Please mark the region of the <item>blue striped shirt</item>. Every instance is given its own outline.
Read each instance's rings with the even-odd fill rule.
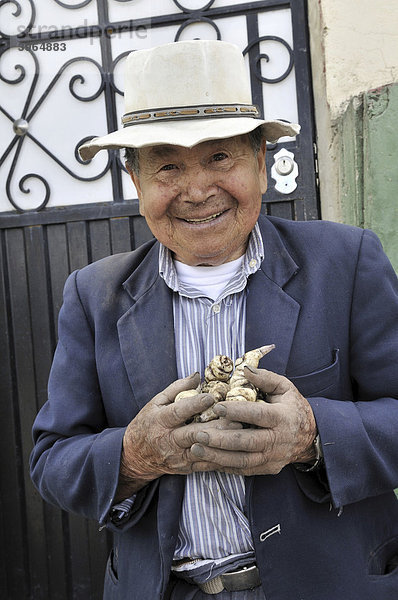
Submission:
[[[226,354],[234,360],[246,351],[244,343],[245,336],[246,290],[247,278],[259,268],[263,258],[263,245],[258,224],[251,233],[242,265],[229,282],[216,300],[212,300],[197,289],[179,280],[171,252],[161,244],[159,256],[159,271],[165,282],[173,291],[173,308],[178,377],[182,378],[196,371],[203,377],[205,367],[216,354]],[[180,520],[180,529],[174,558],[196,557],[200,559],[212,559],[210,569],[226,560],[254,552],[252,537],[245,511],[245,485],[243,477],[219,472],[192,473],[187,476],[184,498]]]

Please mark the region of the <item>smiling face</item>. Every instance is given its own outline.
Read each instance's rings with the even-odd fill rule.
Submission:
[[[235,259],[244,254],[249,235],[257,220],[261,206],[261,198],[267,187],[265,160],[266,145],[264,140],[260,151],[255,154],[250,143],[248,135],[218,140],[213,140],[201,143],[191,149],[179,146],[153,146],[139,149],[139,174],[130,172],[138,193],[141,213],[145,218],[154,236],[172,251],[176,259],[189,265],[218,265]]]

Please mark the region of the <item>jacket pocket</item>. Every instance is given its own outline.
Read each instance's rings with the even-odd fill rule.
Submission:
[[[114,585],[118,585],[117,563],[117,550],[113,549],[112,549],[107,562],[106,571],[106,579],[111,581],[110,582]]]
[[[374,551],[371,554],[369,561],[369,574],[377,578],[382,577],[389,577],[394,575],[398,575],[398,536],[394,536],[385,542]]]
[[[306,374],[292,377],[288,377],[301,393],[304,397],[312,396],[316,396],[332,387],[334,385],[338,386],[340,373],[339,353],[339,349],[334,349],[333,354],[333,362],[325,368]]]

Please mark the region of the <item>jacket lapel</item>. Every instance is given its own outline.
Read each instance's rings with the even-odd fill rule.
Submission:
[[[276,348],[262,360],[259,366],[274,371],[280,374],[285,374],[300,308],[299,304],[282,288],[297,272],[299,268],[287,250],[272,223],[267,219],[259,219],[264,246],[264,253],[265,257],[260,269],[250,277],[248,285],[246,328],[246,349],[252,349],[264,345],[274,343]]]
[[[125,366],[134,395],[140,408],[177,378],[172,301],[172,293],[158,273],[158,256],[159,246],[156,242],[138,267],[123,285],[126,292],[131,296],[133,303],[131,307],[118,321],[118,330],[120,346]]]

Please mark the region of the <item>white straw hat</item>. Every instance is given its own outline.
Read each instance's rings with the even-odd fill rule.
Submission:
[[[125,80],[125,114],[122,119],[123,128],[110,134],[92,139],[78,149],[83,160],[89,160],[100,150],[168,144],[190,147],[207,140],[225,138],[248,133],[259,126],[263,127],[266,139],[273,143],[283,136],[296,136],[301,126],[276,120],[260,120],[258,108],[252,104],[251,91],[243,56],[238,47],[228,42],[205,40],[193,40],[172,43],[130,53],[126,59]]]

